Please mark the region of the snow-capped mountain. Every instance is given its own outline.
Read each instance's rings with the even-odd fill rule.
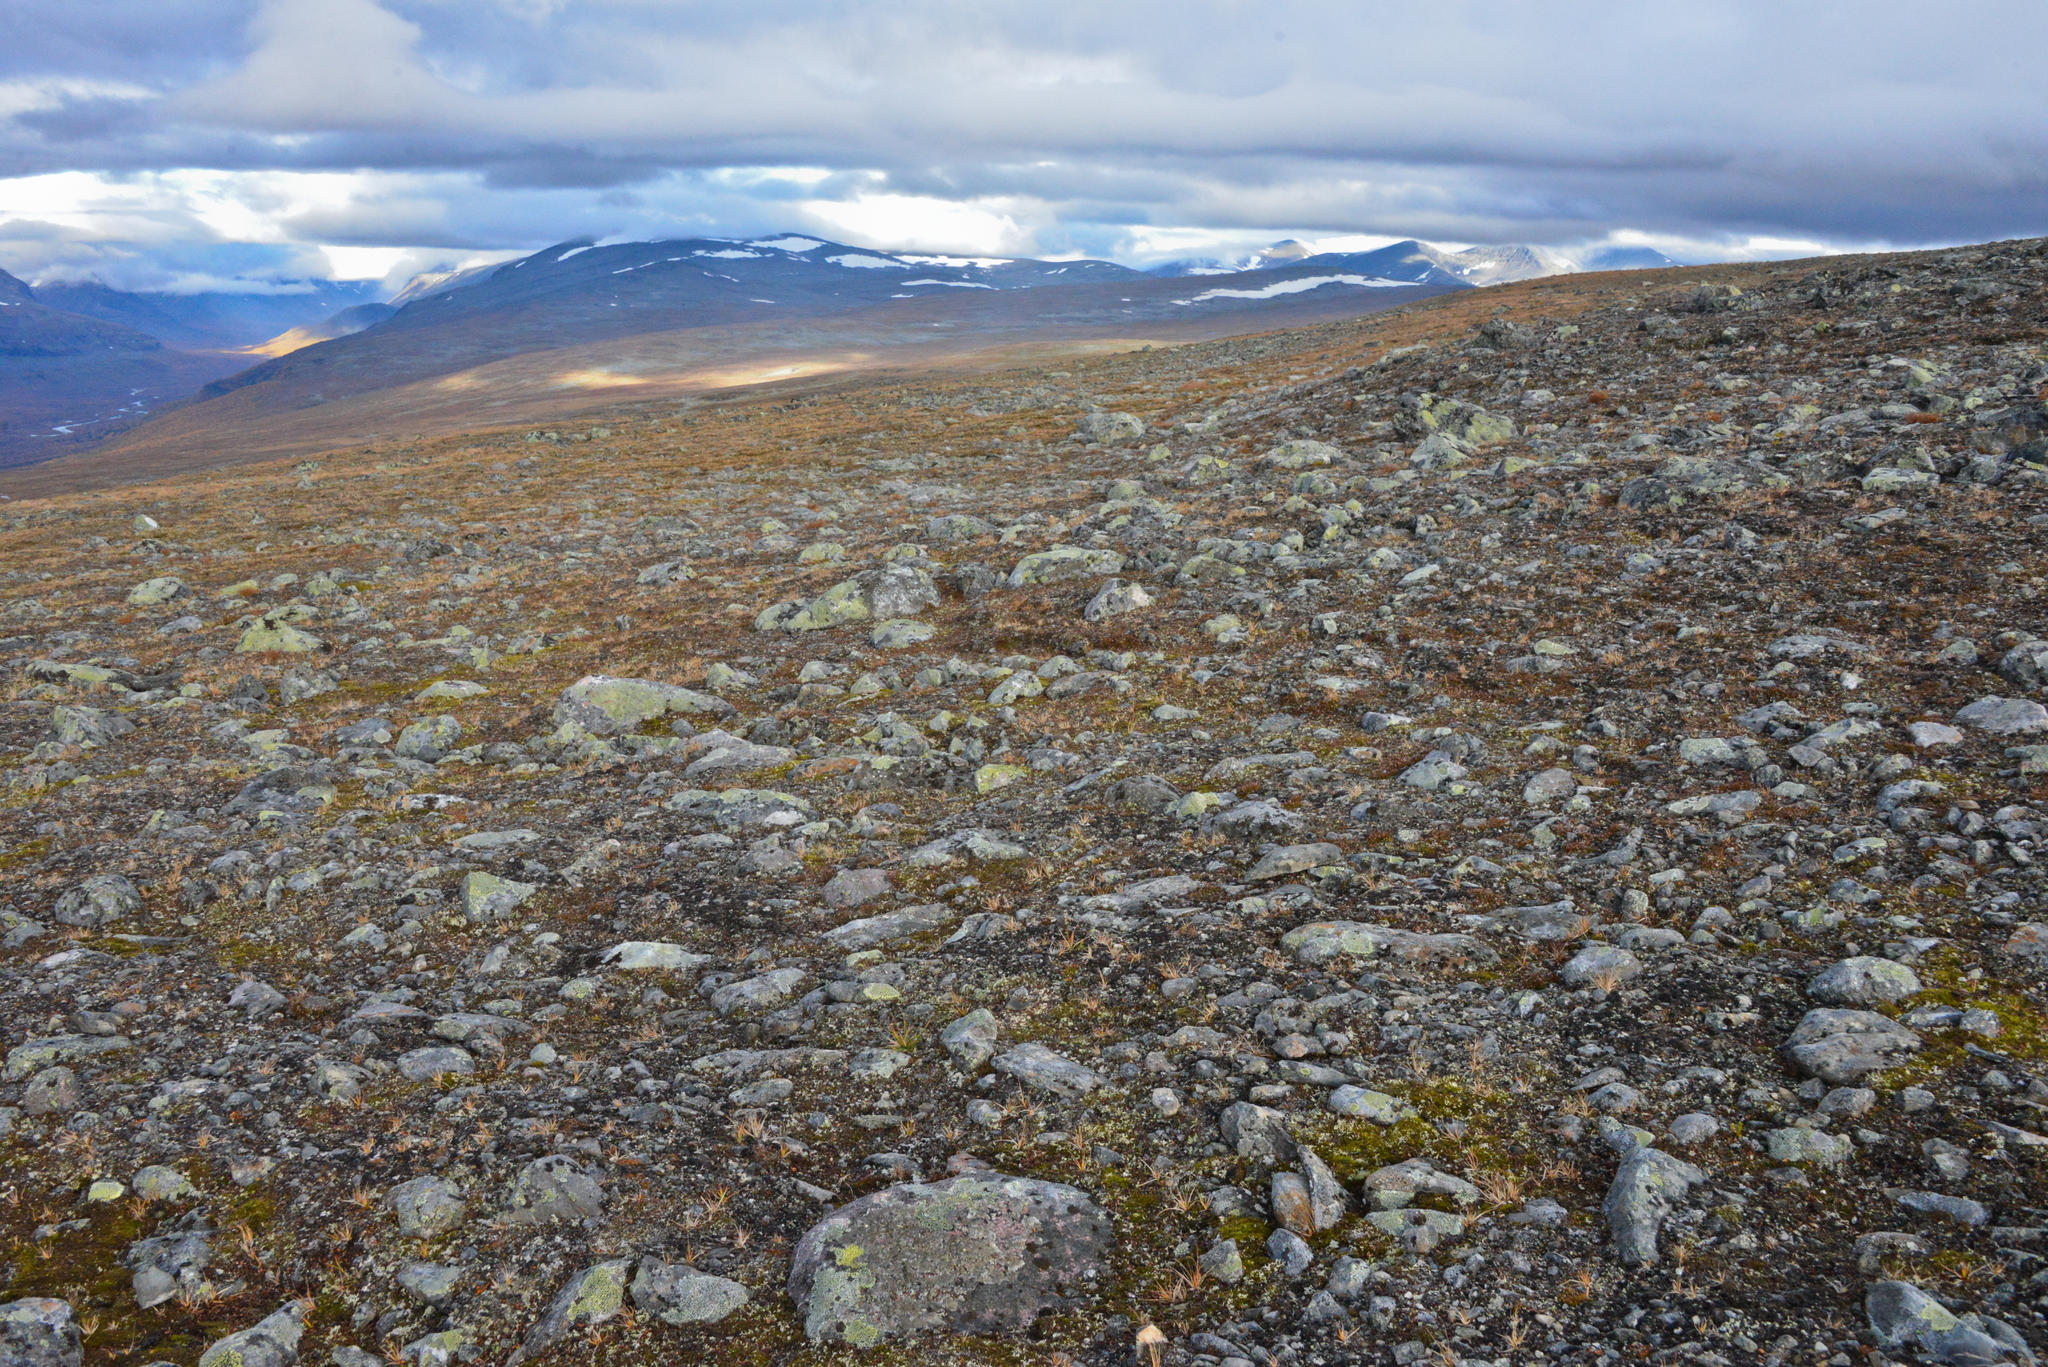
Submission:
[[[1177,260],[1148,268],[1151,274],[1164,277],[1210,275],[1301,267],[1361,274],[1419,284],[1463,284],[1477,287],[1580,271],[1653,268],[1680,264],[1650,249],[1638,247],[1601,247],[1571,250],[1517,245],[1477,246],[1453,251],[1414,239],[1368,251],[1317,253],[1289,238],[1233,263],[1203,257]]]

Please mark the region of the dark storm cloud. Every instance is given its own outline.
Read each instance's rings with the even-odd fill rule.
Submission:
[[[1707,240],[1753,234],[1844,242],[1953,240],[2037,232],[2048,226],[2048,91],[2029,68],[2048,40],[2048,7],[2019,0],[1963,0],[1935,12],[1896,0],[1663,4],[1460,2],[1401,6],[1295,0],[1037,0],[1026,3],[613,0],[201,0],[179,5],[25,0],[0,60],[0,175],[171,170],[379,172],[413,177],[397,200],[296,212],[290,231],[367,244],[500,247],[534,243],[537,216],[560,215],[545,241],[582,222],[740,232],[778,224],[777,203],[891,194],[996,205],[1040,246],[1135,226],[1346,231],[1468,240],[1571,242],[1626,229]],[[720,179],[721,171],[810,167],[827,180]]]

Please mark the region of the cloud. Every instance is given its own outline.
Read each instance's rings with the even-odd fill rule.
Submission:
[[[90,176],[118,203],[73,225],[88,241],[150,251],[159,234],[126,235],[138,205],[118,187],[144,187],[155,226],[196,222],[216,241],[233,221],[253,240],[400,252],[510,250],[595,232],[746,234],[789,227],[863,242],[991,253],[1115,250],[1138,256],[1165,241],[1226,246],[1292,233],[1576,244],[1632,232],[1732,251],[1753,240],[1904,245],[2042,232],[2048,216],[2048,91],[2026,67],[2048,40],[2048,8],[2018,0],[1956,0],[1935,24],[1901,0],[1699,0],[1681,7],[1462,0],[1400,8],[1318,0],[1182,0],[829,3],[819,0],[194,0],[189,7],[31,0],[0,61],[0,204],[27,217],[36,201],[15,191],[67,173]]]

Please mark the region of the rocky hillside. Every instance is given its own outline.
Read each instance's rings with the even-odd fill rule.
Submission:
[[[2048,1347],[2048,583],[2048,247],[2025,242],[1943,253],[1531,282],[1295,332],[982,375],[871,383],[797,400],[641,407],[601,426],[489,433],[10,507],[0,525],[4,1130],[0,1145],[0,1360],[20,1364],[755,1363],[1084,1364],[2029,1363]]]

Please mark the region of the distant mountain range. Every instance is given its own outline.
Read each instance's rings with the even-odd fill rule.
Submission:
[[[252,349],[283,333],[312,328],[321,336],[340,335],[333,321],[354,308],[389,309],[371,302],[375,288],[365,283],[305,282],[275,292],[131,293],[93,282],[63,282],[34,287],[0,270],[0,466],[52,458],[97,443],[198,392],[206,383],[247,367]]]
[[[521,394],[503,413],[575,403],[580,389],[629,391],[727,373],[712,362],[817,353],[826,346],[865,365],[884,350],[991,347],[1027,340],[1220,335],[1388,307],[1410,297],[1574,271],[1675,265],[1642,248],[1573,253],[1515,245],[1447,251],[1415,240],[1359,253],[1315,253],[1299,242],[1280,242],[1234,265],[1186,261],[1142,271],[1099,259],[1055,261],[876,251],[793,233],[768,238],[562,243],[508,262],[420,275],[385,303],[368,284],[317,282],[269,294],[132,294],[91,283],[35,287],[0,273],[0,465],[37,461],[102,441],[139,424],[174,427],[196,446],[210,421],[239,433],[291,430],[278,449],[305,449],[328,425],[296,415],[404,412],[417,421],[453,422],[446,405],[468,403],[457,417],[485,411],[482,392],[501,381]],[[397,407],[375,397],[431,381],[438,386]],[[364,416],[349,432],[389,435],[393,418]],[[558,357],[545,373],[519,358]]]
[[[1453,251],[1412,239],[1359,253],[1316,253],[1299,241],[1285,240],[1231,263],[1213,258],[1184,258],[1149,267],[1148,273],[1165,277],[1220,275],[1303,266],[1337,271],[1358,272],[1414,283],[1482,286],[1574,272],[1662,268],[1683,264],[1647,247],[1600,247],[1570,250],[1523,246],[1480,246]]]

